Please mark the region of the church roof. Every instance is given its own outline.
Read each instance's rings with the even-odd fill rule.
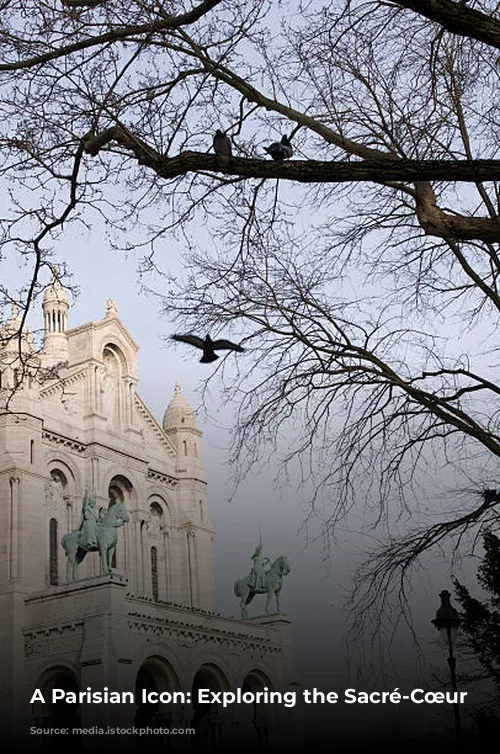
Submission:
[[[163,420],[163,427],[164,431],[175,428],[188,428],[197,429],[197,426],[194,412],[181,393],[181,389],[179,383],[175,383],[174,397],[166,409]]]

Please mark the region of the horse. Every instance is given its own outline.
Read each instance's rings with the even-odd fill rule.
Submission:
[[[62,537],[61,542],[67,556],[66,579],[68,583],[76,581],[76,567],[83,561],[88,551],[100,551],[100,574],[110,573],[112,569],[111,565],[116,548],[117,540],[117,529],[129,521],[129,516],[122,502],[116,502],[108,508],[101,520],[96,523],[96,535],[97,545],[87,549],[79,546],[80,530],[74,530]]]
[[[266,614],[269,614],[269,609],[272,596],[274,594],[276,602],[276,612],[279,613],[280,609],[279,597],[282,586],[283,576],[288,574],[291,570],[288,563],[287,556],[280,555],[272,564],[270,568],[266,573],[264,579],[265,583],[265,587],[255,588],[250,585],[250,576],[236,581],[234,585],[234,593],[236,597],[240,599],[240,604],[242,619],[244,620],[248,619],[248,615],[246,607],[253,599],[256,594],[267,594],[265,610]]]

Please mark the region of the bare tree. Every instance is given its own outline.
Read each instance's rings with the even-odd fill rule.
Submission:
[[[188,7],[162,1],[36,0],[4,4],[0,37],[1,174],[6,200],[0,241],[4,263],[29,259],[32,274],[21,297],[3,288],[4,301],[16,299],[25,314],[43,287],[43,269],[54,261],[54,247],[70,222],[93,223],[102,217],[125,248],[148,248],[142,264],[143,275],[169,270],[161,250],[167,237],[191,253],[184,280],[173,281],[163,306],[186,326],[238,328],[252,352],[233,391],[241,400],[234,459],[250,467],[259,460],[264,441],[275,442],[281,428],[300,419],[303,428],[288,457],[310,458],[318,492],[326,493],[331,504],[324,531],[331,534],[340,518],[362,498],[374,504],[374,523],[387,524],[395,495],[410,520],[405,496],[424,467],[454,466],[467,472],[477,493],[495,478],[500,450],[498,377],[496,362],[499,297],[500,181],[498,96],[500,21],[496,2],[338,0],[333,3],[205,0]],[[492,521],[499,503],[470,493],[462,509],[452,508],[417,532],[391,538],[371,563],[371,572],[389,578],[443,538]],[[285,161],[266,160],[264,147],[285,133],[292,138],[295,158]],[[210,152],[213,132],[220,127],[232,138],[233,156],[224,162]],[[217,245],[217,252],[192,250],[192,235],[202,223]]]

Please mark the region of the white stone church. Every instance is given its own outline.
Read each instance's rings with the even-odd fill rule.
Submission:
[[[215,610],[212,559],[213,528],[207,506],[207,485],[202,461],[201,432],[178,384],[160,425],[136,391],[138,347],[119,318],[114,301],[108,300],[104,318],[67,329],[69,301],[56,275],[43,299],[44,341],[40,351],[26,326],[18,339],[22,319],[16,309],[0,329],[0,711],[4,742],[14,738],[36,748],[59,743],[51,736],[29,732],[35,728],[148,725],[154,728],[196,727],[191,743],[181,736],[157,734],[144,739],[128,735],[106,743],[127,750],[143,746],[187,750],[196,739],[195,747],[215,750],[232,742],[245,742],[251,750],[263,749],[290,724],[282,706],[234,705],[224,708],[195,704],[53,704],[51,689],[137,692],[141,689],[157,691],[234,690],[294,690],[297,686],[292,654],[289,618],[279,614],[247,621],[224,618]],[[83,493],[86,488],[96,501],[96,509],[105,512],[113,503],[122,502],[130,519],[119,530],[111,574],[100,575],[99,552],[88,552],[78,568],[76,581],[68,583],[62,536],[80,527]],[[64,745],[74,750],[96,748],[96,738],[74,734]],[[41,689],[45,702],[30,702],[35,689]]]

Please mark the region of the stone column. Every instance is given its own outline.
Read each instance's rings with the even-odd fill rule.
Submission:
[[[19,522],[20,479],[17,475],[13,475],[9,478],[10,490],[9,513],[9,520],[8,524],[9,528],[8,543],[9,552],[8,563],[8,580],[17,580],[19,573],[19,564],[18,560],[19,556],[18,547],[19,549],[19,534],[18,530]]]

